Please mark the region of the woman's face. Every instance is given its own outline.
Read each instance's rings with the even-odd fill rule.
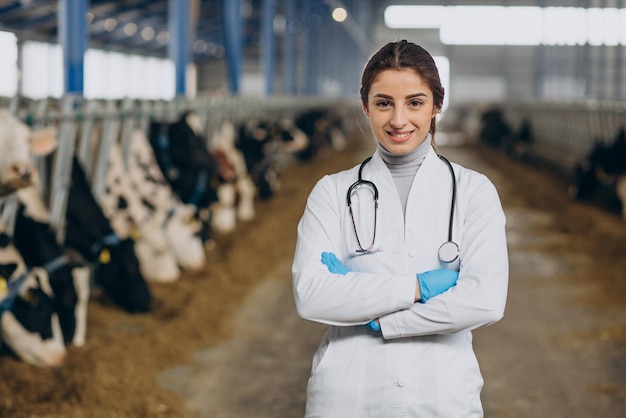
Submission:
[[[375,79],[370,88],[367,101],[367,106],[363,106],[364,111],[370,121],[370,127],[377,140],[385,149],[394,154],[405,155],[416,149],[425,139],[429,132],[432,118],[436,116],[438,110],[434,105],[433,94],[428,86],[415,71],[408,69],[401,70],[383,70]]]

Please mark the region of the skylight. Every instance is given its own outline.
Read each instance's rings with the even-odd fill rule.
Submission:
[[[386,8],[384,16],[386,25],[394,29],[439,29],[441,42],[445,44],[460,45],[581,45],[587,43],[594,45],[626,45],[626,9],[610,8],[547,7],[479,6],[420,6],[394,5]]]

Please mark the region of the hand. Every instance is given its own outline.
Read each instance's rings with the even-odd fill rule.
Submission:
[[[327,266],[328,270],[332,273],[339,274],[345,274],[349,272],[348,268],[338,259],[334,253],[330,252],[322,252],[321,256],[321,260],[323,264]],[[368,323],[364,326],[376,332],[381,332],[381,328],[378,321],[375,318]]]
[[[458,272],[453,270],[443,269],[437,269],[418,274],[417,277],[421,297],[420,302],[424,304],[427,300],[444,292],[456,284],[458,277]]]
[[[322,252],[321,257],[321,262],[326,265],[328,269],[331,273],[340,274],[347,274],[349,271],[347,267],[338,259],[334,253],[330,252]]]
[[[366,326],[375,332],[381,332],[381,327],[379,323],[376,319],[372,319],[367,325],[366,323]]]

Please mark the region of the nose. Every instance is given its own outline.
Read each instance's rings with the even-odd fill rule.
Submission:
[[[390,125],[393,129],[399,129],[403,127],[407,124],[407,119],[405,111],[402,107],[394,107],[393,112],[391,116]]]

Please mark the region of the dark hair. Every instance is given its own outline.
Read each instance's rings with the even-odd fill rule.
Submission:
[[[444,89],[441,84],[439,73],[434,60],[428,51],[420,46],[405,40],[395,42],[390,42],[377,51],[369,60],[364,68],[361,80],[360,94],[363,105],[367,106],[369,92],[372,84],[380,73],[385,70],[396,70],[411,69],[415,71],[425,84],[427,84],[433,94],[434,106],[441,111],[443,105],[444,95]],[[433,138],[436,130],[436,123],[435,118],[432,118],[429,130]]]

